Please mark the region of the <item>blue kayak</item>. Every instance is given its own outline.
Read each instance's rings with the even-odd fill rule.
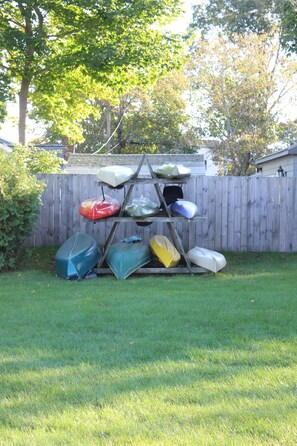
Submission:
[[[170,205],[170,209],[173,215],[180,216],[181,216],[188,219],[196,217],[198,214],[198,208],[196,204],[192,202],[186,200],[180,199],[179,201],[179,199]]]
[[[119,242],[112,244],[108,250],[106,257],[106,261],[108,265],[115,275],[119,280],[124,280],[134,272],[141,267],[150,262],[151,258],[149,246],[138,238],[133,236]]]
[[[64,242],[58,250],[55,257],[57,274],[65,279],[72,279],[81,280],[95,267],[102,255],[98,247],[95,239],[87,234],[81,232],[77,232]]]

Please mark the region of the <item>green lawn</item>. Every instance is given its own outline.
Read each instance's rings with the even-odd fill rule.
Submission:
[[[297,446],[297,254],[226,254],[228,265],[222,273],[190,276],[132,276],[124,282],[111,276],[71,283],[55,276],[52,249],[34,250],[34,256],[19,271],[0,274],[0,446],[54,446],[58,445],[89,446],[97,445],[116,446],[177,446],[181,445],[216,446],[264,446],[268,445]]]

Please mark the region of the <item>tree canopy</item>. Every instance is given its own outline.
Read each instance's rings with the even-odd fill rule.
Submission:
[[[101,100],[95,99],[94,109],[100,112],[95,116],[90,116],[83,121],[84,135],[84,142],[78,145],[77,151],[98,152],[131,153],[163,151],[190,151],[191,147],[197,144],[197,140],[189,128],[189,117],[186,109],[187,104],[183,94],[189,87],[189,83],[184,73],[174,71],[159,79],[152,85],[144,89],[135,88],[122,95],[116,97],[106,88],[104,96],[101,92]]]
[[[280,40],[284,47],[290,51],[297,52],[297,4],[295,0],[208,0],[207,2],[194,6],[194,12],[192,26],[201,29],[206,32],[213,27],[218,27],[231,36],[234,33],[240,34],[249,32],[261,34],[264,33],[270,33],[276,28],[280,30]]]
[[[49,87],[49,93],[69,71],[80,68],[84,74],[106,84],[124,88],[131,78],[137,77],[138,82],[146,83],[154,77],[175,66],[177,59],[172,55],[181,47],[181,39],[175,35],[161,30],[160,25],[179,13],[180,0],[135,0],[131,2],[123,0],[104,0],[100,3],[96,0],[78,0],[74,1],[62,0],[41,1],[37,0],[16,1],[0,0],[0,48],[1,60],[0,87],[2,78],[5,83],[5,91],[16,92],[19,96],[19,141],[25,143],[26,116],[28,109],[28,101],[35,86]],[[6,101],[2,88],[0,88],[0,104]]]
[[[252,35],[233,35],[232,41],[225,36],[214,36],[208,41],[201,39],[196,42],[191,73],[194,87],[201,95],[204,101],[204,109],[200,114],[200,127],[203,137],[215,138],[218,143],[213,152],[214,159],[221,168],[221,174],[244,175],[249,174],[253,160],[267,153],[268,146],[276,140],[276,127],[280,100],[290,93],[290,89],[294,86],[296,92],[296,62],[289,60],[270,39],[265,35],[250,34]]]

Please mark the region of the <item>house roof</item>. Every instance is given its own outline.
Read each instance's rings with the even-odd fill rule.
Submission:
[[[142,158],[142,154],[101,154],[103,155],[93,154],[71,153],[69,157],[67,167],[65,170],[66,173],[91,173],[96,174],[99,167],[120,164],[118,165],[138,166]],[[205,169],[204,156],[199,154],[148,154],[148,158],[152,166],[152,167],[166,163],[171,163],[182,164],[191,168],[192,174],[205,175]],[[147,171],[147,166],[144,166],[144,171]]]
[[[281,158],[285,156],[292,155],[297,155],[297,143],[293,144],[287,148],[277,151],[257,159],[255,162],[256,165],[262,164],[276,159]]]
[[[5,139],[0,137],[0,144],[10,147],[14,146],[13,145],[13,143],[9,141],[8,141]]]
[[[6,151],[7,152],[11,152],[13,145],[14,144],[2,138],[0,138],[0,147]]]

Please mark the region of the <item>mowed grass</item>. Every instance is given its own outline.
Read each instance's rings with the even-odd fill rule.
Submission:
[[[0,274],[0,446],[106,445],[165,446],[193,445],[206,446],[238,446],[297,445],[297,254],[226,254],[228,265],[222,273],[190,276],[133,276],[122,282],[111,276],[71,283],[55,276],[53,261],[54,249],[33,250],[33,258],[25,260],[20,271]]]

